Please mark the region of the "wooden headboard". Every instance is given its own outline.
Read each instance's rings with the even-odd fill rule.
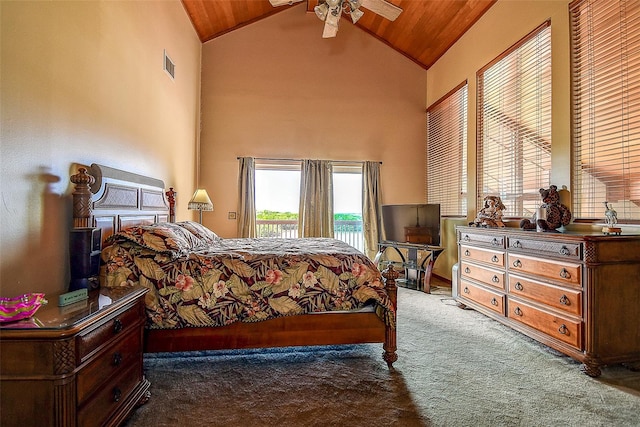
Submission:
[[[73,194],[73,228],[93,227],[102,229],[102,240],[123,228],[129,226],[162,222],[175,222],[175,200],[176,194],[172,188],[164,192],[164,181],[96,164],[92,164],[89,168],[79,166],[77,174],[71,176],[70,181],[76,185]]]

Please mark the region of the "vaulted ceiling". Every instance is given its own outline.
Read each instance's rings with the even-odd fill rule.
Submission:
[[[380,40],[426,69],[433,65],[484,13],[498,0],[387,0],[403,10],[396,20],[392,22],[367,9],[363,9],[364,14],[355,25],[345,16],[340,20],[340,25],[354,25]],[[273,7],[268,0],[182,0],[185,8],[201,41],[205,42],[284,10],[298,4]],[[312,13],[319,0],[306,0],[307,13]],[[321,37],[323,24],[319,21],[318,37]]]

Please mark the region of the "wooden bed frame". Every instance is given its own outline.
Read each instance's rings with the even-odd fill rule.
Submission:
[[[254,323],[237,322],[223,327],[201,327],[174,329],[145,329],[144,351],[148,353],[227,349],[370,343],[383,343],[383,358],[390,368],[397,359],[396,329],[386,325],[375,312],[343,313],[310,314],[282,317]],[[176,194],[172,188],[165,192],[163,181],[92,163],[89,168],[79,166],[77,174],[70,177],[75,186],[73,193],[73,227],[101,227],[103,240],[124,227],[159,222],[175,221],[175,206]],[[397,288],[395,282],[399,274],[390,266],[383,274],[387,292],[394,306],[397,307]]]

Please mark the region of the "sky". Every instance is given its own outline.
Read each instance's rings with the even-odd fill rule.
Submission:
[[[299,202],[300,171],[294,171],[256,170],[255,180],[256,206],[256,211],[267,210],[282,212],[298,212]],[[361,213],[362,198],[361,191],[361,174],[334,173],[334,213]]]

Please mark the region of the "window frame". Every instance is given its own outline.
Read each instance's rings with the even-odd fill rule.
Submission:
[[[551,21],[547,20],[478,71],[476,75],[477,81],[477,182],[476,209],[481,210],[485,196],[500,196],[506,207],[505,217],[517,218],[531,217],[540,202],[539,189],[550,185],[551,160],[551,49]],[[511,109],[506,113],[499,108],[491,109],[485,102],[487,88],[496,90],[490,94],[497,97],[501,103],[510,96],[518,102],[503,103]],[[495,81],[485,82],[485,76],[490,75],[503,66],[515,72],[496,73]],[[493,138],[495,144],[489,145],[489,133],[484,128],[494,124],[490,131],[497,131],[498,138]],[[495,184],[489,188],[487,183],[493,180]],[[509,167],[513,172],[503,173]],[[537,49],[539,41],[544,43]],[[490,168],[485,165],[494,162]],[[524,66],[526,60],[532,61]],[[486,154],[491,150],[491,156]]]
[[[426,122],[427,138],[426,147],[427,169],[427,203],[437,203],[441,205],[441,217],[467,217],[467,196],[468,190],[467,167],[467,158],[468,142],[467,138],[468,116],[468,83],[466,79],[426,109]],[[458,171],[453,178],[445,172]]]
[[[637,141],[640,136],[640,77],[636,71],[640,66],[640,5],[635,2],[594,2],[590,0],[579,0],[569,4],[571,43],[571,100],[572,118],[571,129],[572,209],[575,222],[594,223],[603,221],[606,201],[616,210],[619,223],[640,224],[640,206],[633,201],[640,199],[640,188],[634,189],[634,182],[640,182],[640,147]]]

